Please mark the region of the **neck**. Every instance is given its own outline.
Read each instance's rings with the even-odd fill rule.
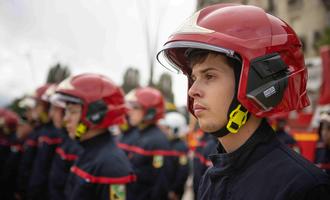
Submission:
[[[218,139],[228,154],[236,150],[241,146],[251,137],[258,127],[260,125],[261,119],[251,115],[249,119],[244,126],[243,125],[237,133],[231,133],[223,137],[218,138]]]
[[[138,129],[141,130],[142,130],[152,125],[152,123],[142,123],[138,125]]]
[[[93,130],[89,130],[84,134],[82,135],[80,140],[83,141],[90,139],[101,134],[105,132],[105,129],[91,129]]]

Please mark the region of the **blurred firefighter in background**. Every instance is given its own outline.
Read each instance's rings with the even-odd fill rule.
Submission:
[[[330,175],[330,111],[326,111],[321,114],[320,119],[319,133],[320,139],[317,144],[315,159],[315,164],[322,169],[328,174]]]
[[[170,181],[168,197],[169,200],[177,200],[182,199],[183,194],[185,190],[185,184],[187,180],[189,173],[189,164],[188,153],[189,149],[186,143],[185,138],[188,132],[188,128],[187,123],[185,117],[181,113],[172,111],[165,114],[164,118],[160,120],[158,124],[163,131],[166,135],[169,140],[170,144],[170,150],[174,151],[178,155],[171,157],[171,168],[172,172],[170,177]]]

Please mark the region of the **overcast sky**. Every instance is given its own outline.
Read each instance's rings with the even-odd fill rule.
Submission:
[[[122,76],[129,65],[140,69],[142,85],[146,85],[149,77],[147,51],[143,26],[145,22],[144,17],[148,17],[149,31],[151,40],[155,40],[156,28],[159,24],[159,37],[156,42],[159,49],[170,34],[188,17],[195,11],[196,0],[71,0],[0,0],[0,103],[32,91],[38,86],[45,82],[49,67],[59,61],[70,66],[72,73],[77,74],[84,72],[97,72],[108,76],[118,84],[122,84]],[[186,99],[186,80],[184,76],[171,73],[174,83],[174,93],[177,105],[185,105]],[[157,64],[155,70],[156,81],[161,73],[167,71]]]

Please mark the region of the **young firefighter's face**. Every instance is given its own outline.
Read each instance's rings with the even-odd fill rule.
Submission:
[[[63,120],[64,115],[63,117],[64,111],[63,113],[63,108],[56,106],[52,104],[50,108],[49,114],[52,120],[55,127],[58,128],[62,128]]]
[[[191,87],[188,92],[189,96],[194,99],[193,109],[194,113],[198,120],[200,126],[203,131],[209,132],[213,132],[221,128],[226,125],[227,121],[227,112],[233,98],[235,89],[235,78],[233,69],[228,65],[225,57],[221,55],[215,55],[211,54],[207,56],[204,62],[196,64],[192,66],[192,73],[191,77],[194,81]]]
[[[73,138],[75,137],[77,128],[81,118],[82,110],[82,106],[78,104],[68,104],[66,107],[65,111],[65,115],[64,119],[66,123],[66,128],[68,132],[70,137]]]
[[[137,126],[142,123],[144,116],[144,112],[141,106],[137,104],[130,104],[128,110],[128,118],[130,125],[135,126]]]

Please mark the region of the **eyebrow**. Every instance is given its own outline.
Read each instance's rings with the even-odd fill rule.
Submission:
[[[202,74],[212,70],[218,71],[217,68],[213,67],[207,67],[206,69],[198,70],[195,74],[193,69],[192,71],[192,75],[195,75],[197,73]]]

